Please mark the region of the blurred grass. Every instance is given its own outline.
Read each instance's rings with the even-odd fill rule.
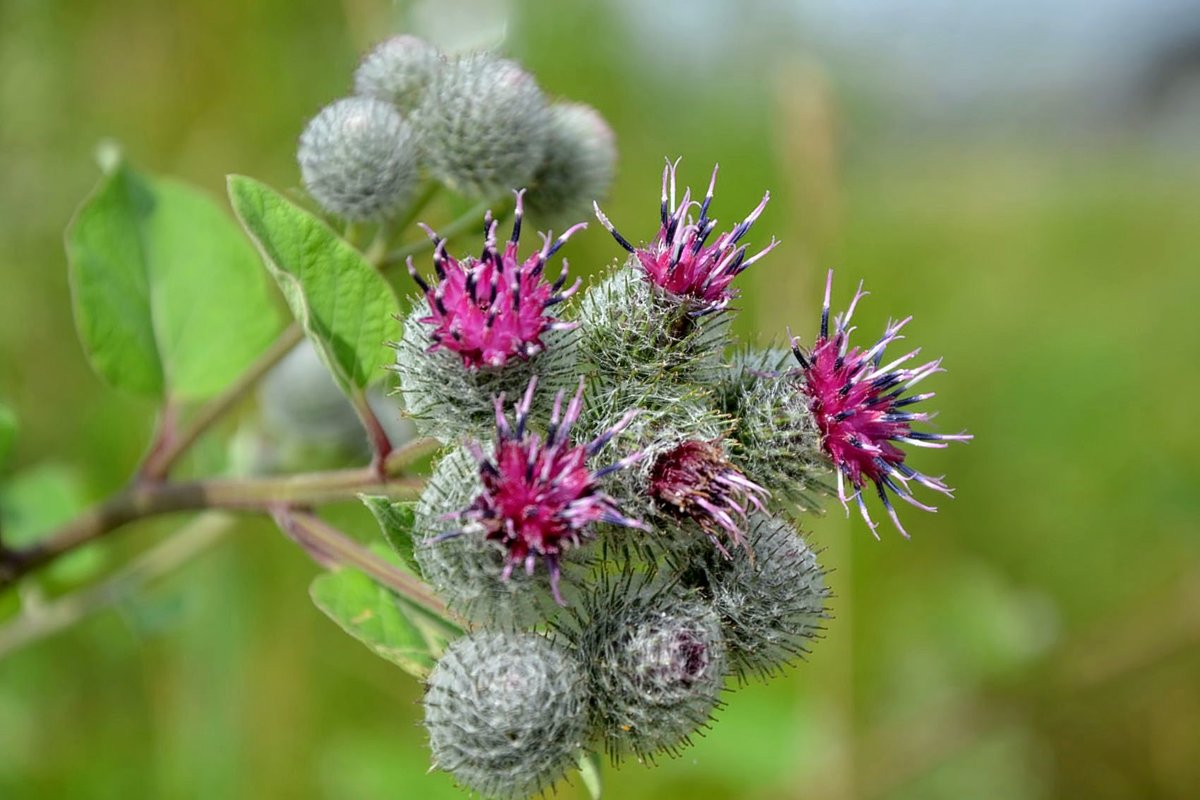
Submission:
[[[856,318],[866,339],[892,315],[915,314],[909,336],[950,370],[932,380],[943,430],[970,428],[976,442],[914,459],[959,489],[936,516],[906,513],[913,542],[887,532],[879,543],[838,511],[812,525],[837,595],[828,632],[808,662],[771,684],[736,690],[714,730],[682,757],[650,771],[633,764],[607,774],[611,798],[766,798],[1189,797],[1200,784],[1200,538],[1200,430],[1191,411],[1197,394],[1195,299],[1200,296],[1200,166],[1128,143],[1074,147],[1032,138],[986,143],[943,137],[886,146],[870,135],[876,122],[813,65],[792,55],[739,60],[727,73],[694,75],[697,64],[648,62],[613,13],[600,4],[527,2],[516,7],[509,46],[552,92],[594,104],[613,122],[621,149],[621,173],[606,210],[631,238],[653,232],[661,157],[684,155],[683,175],[700,184],[714,160],[723,164],[715,212],[726,221],[750,209],[767,186],[775,194],[754,241],[774,232],[784,245],[744,277],[740,333],[761,338],[814,331],[824,269],[836,266],[835,293],[844,303],[861,277],[871,292]],[[142,451],[154,409],[103,389],[88,371],[73,337],[60,236],[69,214],[95,178],[91,147],[111,135],[141,164],[220,192],[225,172],[247,172],[283,188],[297,184],[292,147],[305,118],[345,90],[358,49],[403,25],[404,9],[379,2],[154,3],[5,1],[0,8],[0,394],[22,417],[17,465],[48,459],[76,466],[94,497],[120,484]],[[413,681],[342,635],[307,600],[311,563],[265,523],[249,523],[178,575],[69,632],[0,662],[0,797],[461,797],[444,774],[425,775],[428,764]],[[597,273],[616,253],[597,226],[572,244],[572,267]],[[127,553],[171,529],[163,522],[118,544]]]

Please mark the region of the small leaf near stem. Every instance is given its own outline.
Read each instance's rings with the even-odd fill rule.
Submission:
[[[238,219],[258,247],[266,268],[275,278],[291,310],[340,388],[348,394],[381,379],[392,355],[384,343],[399,336],[398,301],[391,288],[357,250],[316,217],[292,203],[266,185],[245,176],[231,175],[228,179],[230,199]]]
[[[602,796],[603,785],[600,762],[595,753],[588,751],[581,751],[577,760],[580,777],[592,800],[600,800]]]

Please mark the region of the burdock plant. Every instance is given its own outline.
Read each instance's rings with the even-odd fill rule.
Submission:
[[[951,493],[945,483],[908,465],[906,447],[942,447],[970,436],[930,432],[917,385],[942,369],[940,359],[911,366],[916,350],[889,361],[885,353],[910,320],[890,323],[875,343],[851,345],[851,317],[864,292],[831,320],[832,275],[827,279],[817,337],[762,351],[743,346],[730,333],[741,272],[768,259],[776,243],[754,230],[770,195],[732,226],[719,224],[715,168],[702,196],[678,184],[678,162],[667,162],[653,218],[621,222],[627,232],[657,230],[647,241],[621,234],[596,205],[612,181],[616,139],[598,111],[547,97],[519,63],[488,53],[448,56],[407,35],[382,42],[365,57],[353,78],[354,96],[333,101],[302,128],[296,159],[307,199],[298,203],[246,176],[229,176],[229,200],[249,242],[207,196],[180,184],[144,175],[108,153],[104,178],[68,228],[67,243],[79,336],[91,364],[108,384],[160,402],[159,428],[127,488],[55,530],[0,540],[0,588],[37,581],[42,567],[143,517],[183,511],[264,512],[324,569],[310,587],[316,606],[375,652],[427,682],[424,710],[434,765],[485,797],[522,798],[547,790],[577,765],[596,784],[595,752],[647,761],[678,753],[719,711],[726,681],[771,676],[808,651],[825,626],[829,593],[817,555],[802,538],[800,517],[826,493],[858,508],[873,533],[870,499],[900,527],[895,499],[930,511],[920,492]],[[363,466],[274,475],[283,461],[245,452],[263,437],[345,438],[352,413],[371,459]],[[584,292],[563,258],[591,208],[625,260]],[[214,458],[184,462],[194,443],[213,432],[269,373],[259,412],[242,414],[223,475],[196,477]],[[323,505],[357,499],[365,504],[383,535],[375,544],[340,531],[317,513]],[[299,362],[327,371],[328,379],[296,379]],[[461,217],[444,218],[464,198],[480,202]],[[282,320],[269,275],[294,319]],[[171,539],[172,555],[189,542],[189,528]],[[558,225],[531,244],[533,223]],[[0,413],[0,444],[7,440],[12,417]]]

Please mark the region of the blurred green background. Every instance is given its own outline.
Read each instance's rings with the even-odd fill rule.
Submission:
[[[87,499],[119,487],[139,458],[153,425],[154,408],[105,389],[91,373],[74,338],[60,232],[97,176],[92,149],[104,136],[119,140],[138,165],[222,192],[226,172],[248,173],[281,188],[298,185],[293,144],[306,119],[346,90],[359,52],[392,32],[415,29],[450,47],[496,42],[529,66],[547,91],[596,105],[616,129],[622,159],[607,211],[631,239],[653,233],[662,157],[683,156],[682,176],[699,185],[715,160],[722,166],[715,212],[726,221],[745,213],[768,187],[774,196],[754,241],[776,234],[783,246],[743,277],[739,332],[754,340],[814,331],[824,269],[837,267],[836,293],[843,303],[860,277],[872,293],[856,317],[866,338],[892,315],[915,314],[908,336],[950,369],[933,380],[942,430],[971,429],[975,443],[913,458],[959,490],[936,516],[906,513],[912,542],[881,526],[882,542],[837,511],[811,523],[836,595],[826,637],[807,662],[770,684],[737,688],[712,731],[676,761],[606,771],[609,798],[1186,798],[1200,793],[1200,432],[1196,420],[1200,226],[1200,120],[1155,84],[1119,77],[1157,74],[1150,36],[1146,69],[1079,62],[1079,73],[1107,79],[1072,88],[1061,64],[1024,47],[1040,28],[1035,11],[1001,43],[1030,80],[992,65],[1012,85],[930,83],[978,71],[987,46],[947,20],[907,30],[864,3],[835,26],[844,36],[831,46],[812,3],[506,3],[279,0],[160,3],[148,0],[0,0],[0,396],[22,419],[15,468],[50,461],[75,474]],[[316,567],[265,522],[247,521],[177,572],[69,630],[0,659],[0,798],[459,798],[446,775],[429,774],[415,681],[347,638],[309,603],[305,589]],[[617,252],[595,225],[570,245],[574,269],[597,273]],[[142,526],[96,556],[111,566],[185,522],[179,519]],[[1193,13],[1172,2],[1137,6],[1140,26],[1114,24],[1122,36]],[[934,50],[948,55],[925,70],[893,67]],[[979,4],[1007,20],[1027,4]],[[345,523],[368,537],[370,524],[348,510]],[[1064,35],[1048,52],[1080,50]],[[12,595],[0,600],[0,616],[16,613]]]

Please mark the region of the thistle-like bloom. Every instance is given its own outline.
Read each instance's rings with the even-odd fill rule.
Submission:
[[[747,514],[752,509],[763,510],[761,498],[769,495],[766,489],[751,481],[729,462],[720,446],[714,442],[687,440],[657,458],[651,471],[649,493],[653,498],[679,516],[690,518],[699,524],[715,545],[726,557],[730,556],[717,537],[718,530],[724,530],[736,545],[744,545],[739,519],[743,524]]]
[[[795,338],[791,339],[793,352],[800,365],[803,378],[802,388],[821,435],[822,446],[838,471],[838,498],[848,510],[848,500],[855,499],[864,519],[874,534],[877,526],[868,511],[861,491],[870,481],[899,532],[908,537],[889,498],[888,491],[920,509],[932,512],[937,509],[914,499],[909,486],[910,480],[950,497],[953,491],[938,477],[930,477],[904,464],[906,454],[896,443],[932,448],[945,448],[950,441],[967,441],[974,437],[965,433],[943,434],[912,430],[911,423],[929,421],[933,414],[905,410],[910,406],[933,397],[933,392],[903,396],[914,386],[934,373],[942,372],[941,358],[916,367],[901,367],[920,352],[918,348],[886,364],[881,364],[885,348],[902,337],[899,333],[912,317],[888,323],[881,338],[868,349],[849,348],[850,321],[857,303],[865,294],[861,283],[846,312],[835,317],[833,338],[829,334],[830,297],[833,273],[828,273],[819,335],[812,349],[806,353]],[[851,498],[846,495],[845,480],[856,490]]]
[[[622,514],[615,500],[600,489],[598,481],[606,475],[636,463],[644,455],[638,451],[594,472],[587,465],[587,460],[630,423],[638,411],[629,411],[621,420],[587,445],[571,446],[568,433],[581,414],[583,401],[583,382],[563,413],[564,392],[557,393],[546,438],[526,429],[537,378],[531,380],[523,399],[514,406],[515,420],[511,427],[503,411],[503,396],[494,399],[497,431],[494,453],[489,457],[476,442],[469,446],[478,464],[483,490],[473,503],[456,517],[469,528],[473,524],[481,527],[487,539],[499,542],[507,552],[507,562],[502,574],[505,579],[519,566],[532,573],[539,558],[546,562],[556,602],[564,604],[558,589],[560,559],[565,550],[579,546],[590,538],[590,525],[599,522],[646,530],[645,524]],[[464,530],[444,534],[441,538],[464,534]]]
[[[447,254],[444,239],[428,228],[424,228],[436,246],[433,259],[438,281],[432,288],[419,274],[409,257],[408,270],[428,301],[430,313],[418,321],[432,326],[430,352],[442,348],[459,353],[466,368],[503,367],[511,358],[528,359],[543,349],[542,335],[551,330],[569,330],[577,325],[556,320],[548,309],[573,295],[582,283],[579,279],[564,291],[568,266],[564,258],[561,275],[551,284],[543,275],[547,262],[573,234],[587,226],[583,223],[573,226],[556,239],[543,233],[543,247],[524,261],[518,261],[517,252],[523,214],[523,192],[518,192],[511,237],[502,251],[497,247],[496,233],[497,223],[489,213],[485,219],[485,244],[479,260],[469,257],[460,262]]]
[[[740,223],[731,230],[718,236],[711,244],[707,243],[718,221],[707,216],[714,194],[717,166],[713,171],[707,192],[702,202],[693,201],[689,187],[676,205],[676,163],[668,162],[663,173],[660,215],[661,227],[656,237],[642,248],[635,248],[619,233],[596,204],[595,211],[598,219],[622,247],[637,257],[649,282],[692,306],[692,314],[698,316],[723,310],[738,293],[729,287],[734,278],[773,249],[778,244],[775,240],[753,256],[747,257],[747,245],[738,244],[764,210],[770,196],[768,191],[758,206]],[[698,218],[689,216],[694,205],[699,209]]]

